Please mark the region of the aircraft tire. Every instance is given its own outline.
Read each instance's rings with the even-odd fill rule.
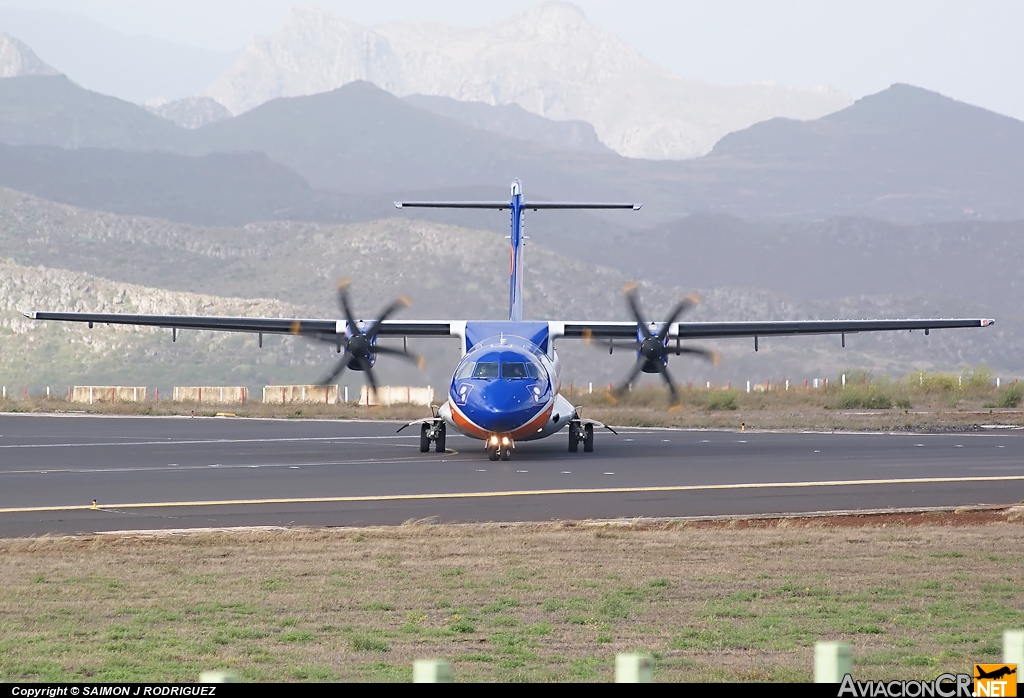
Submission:
[[[584,447],[584,452],[593,452],[594,448],[594,432],[592,424],[586,424],[584,427],[584,437],[583,441]]]
[[[442,423],[439,428],[437,436],[435,440],[435,452],[440,453],[444,453],[446,449],[446,425]]]
[[[574,453],[578,452],[579,443],[574,429],[570,428],[569,435],[568,450],[570,453]]]
[[[511,448],[505,448],[501,450],[500,457],[502,461],[509,461],[511,457]]]
[[[488,456],[489,460],[494,461],[498,461],[499,457],[498,449],[488,449]]]
[[[424,423],[425,424],[421,424],[419,450],[423,453],[429,452],[430,448],[430,440],[428,435],[429,425]]]

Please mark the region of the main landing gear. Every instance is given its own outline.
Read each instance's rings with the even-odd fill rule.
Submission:
[[[577,407],[575,412],[569,421],[569,432],[568,451],[572,453],[578,452],[579,444],[582,443],[584,452],[589,453],[594,451],[594,431],[595,427],[601,427],[615,434],[615,430],[608,426],[595,420],[585,419],[580,416],[579,407]]]
[[[446,449],[446,423],[442,420],[438,419],[427,422],[421,423],[420,428],[420,439],[419,450],[424,453],[429,452],[432,442],[436,453],[444,453]]]
[[[489,460],[494,461],[500,460],[505,461],[510,460],[512,450],[515,444],[509,436],[504,436],[492,435],[486,442],[486,448]]]

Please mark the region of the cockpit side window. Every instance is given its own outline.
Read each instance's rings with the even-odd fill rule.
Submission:
[[[457,380],[470,378],[472,375],[475,367],[475,363],[467,362],[460,366],[455,376],[456,381]]]
[[[478,362],[473,372],[473,378],[498,378],[499,374],[499,366],[498,362]]]
[[[501,369],[502,378],[507,379],[514,379],[527,378],[527,373],[526,364],[519,362],[502,362]]]
[[[536,364],[532,363],[527,363],[526,366],[527,375],[532,379],[536,379],[540,378],[539,370]]]

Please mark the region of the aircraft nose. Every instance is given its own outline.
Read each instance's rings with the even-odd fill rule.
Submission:
[[[465,410],[472,421],[485,430],[500,433],[512,431],[525,424],[537,414],[542,407],[542,403],[537,400],[537,396],[528,381],[506,381],[498,380],[473,391],[468,398]]]

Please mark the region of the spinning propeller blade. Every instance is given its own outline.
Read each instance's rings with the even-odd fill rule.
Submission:
[[[382,311],[374,322],[365,332],[361,330],[355,318],[349,298],[350,279],[340,279],[337,285],[338,302],[348,326],[348,336],[343,338],[338,336],[318,335],[313,338],[336,346],[345,353],[332,369],[318,384],[325,385],[333,383],[346,369],[351,368],[363,371],[370,389],[376,396],[379,385],[373,370],[371,358],[376,355],[396,356],[410,361],[422,369],[425,365],[425,359],[416,353],[384,346],[377,346],[373,343],[381,328],[381,324],[397,311],[410,305],[410,300],[404,296],[399,297]]]
[[[584,337],[587,341],[611,348],[621,346],[635,349],[638,353],[637,360],[625,380],[611,390],[610,397],[616,401],[642,371],[658,373],[665,383],[670,394],[672,409],[678,408],[681,403],[678,390],[667,368],[667,358],[670,353],[696,355],[711,361],[717,366],[720,357],[717,352],[695,347],[678,347],[672,350],[665,344],[671,326],[681,315],[700,303],[700,298],[694,294],[689,295],[674,306],[667,319],[661,326],[656,335],[652,335],[649,326],[641,311],[636,282],[630,282],[624,289],[626,300],[637,326],[640,339],[635,343],[614,343],[594,342],[590,336]]]

